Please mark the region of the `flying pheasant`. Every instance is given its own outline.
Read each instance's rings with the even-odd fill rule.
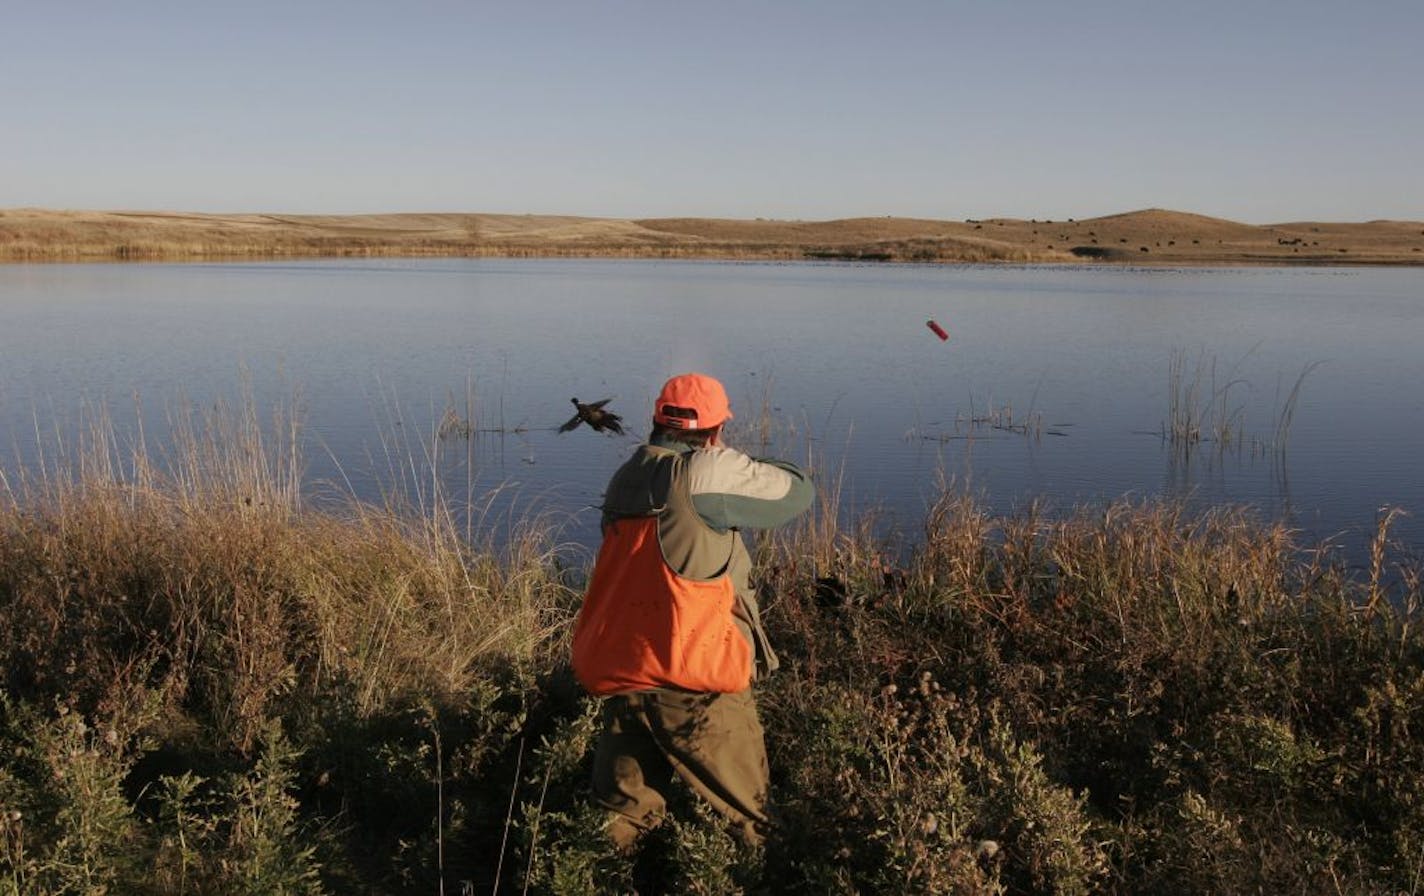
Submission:
[[[602,409],[612,399],[605,399],[591,403],[581,403],[576,397],[571,399],[576,408],[576,415],[559,427],[559,432],[566,432],[575,429],[581,422],[586,423],[593,429],[600,432],[609,431],[619,435],[623,434],[621,416]]]

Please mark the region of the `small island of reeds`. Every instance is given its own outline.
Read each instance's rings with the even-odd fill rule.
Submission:
[[[1418,892],[1424,860],[1424,663],[1419,568],[1392,544],[1384,513],[1368,569],[1348,570],[1328,546],[1311,546],[1237,508],[1190,513],[1177,504],[1122,501],[1050,517],[1031,508],[1011,517],[989,516],[971,494],[947,486],[910,544],[883,544],[865,524],[839,522],[833,488],[808,520],[756,543],[757,578],[784,669],[758,686],[780,823],[762,852],[745,851],[688,798],[633,858],[616,855],[603,839],[586,790],[597,709],[569,674],[566,643],[589,561],[560,547],[557,526],[533,516],[496,541],[471,543],[442,513],[354,502],[314,506],[303,493],[294,442],[264,438],[253,414],[180,425],[161,456],[98,431],[39,471],[0,471],[0,893],[761,893]]]

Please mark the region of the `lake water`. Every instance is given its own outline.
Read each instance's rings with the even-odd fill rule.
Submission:
[[[81,404],[106,403],[121,430],[131,431],[139,414],[151,441],[172,407],[235,398],[247,378],[259,406],[297,401],[303,413],[308,477],[373,499],[398,481],[414,492],[432,451],[454,494],[498,492],[484,521],[497,531],[509,509],[558,513],[574,542],[593,542],[601,487],[643,435],[655,390],[669,374],[697,369],[724,379],[738,417],[733,443],[760,452],[764,438],[756,424],[764,405],[773,409],[770,451],[815,464],[824,481],[839,479],[847,512],[878,510],[884,527],[914,532],[941,478],[952,478],[1004,512],[1041,497],[1058,510],[1125,496],[1181,496],[1197,504],[1248,503],[1301,529],[1306,541],[1331,538],[1357,557],[1384,505],[1403,508],[1393,532],[1411,550],[1424,545],[1424,476],[1418,474],[1424,426],[1424,271],[1413,269],[1163,269],[725,263],[593,260],[385,260],[274,263],[0,266],[0,469],[14,472],[78,418]],[[1173,400],[1195,382],[1204,406],[1217,396],[1237,438],[1230,446],[1206,441],[1187,454],[1162,437]],[[610,402],[631,424],[623,438],[553,430],[572,413],[569,397]],[[472,439],[431,437],[448,404],[474,424]],[[1028,434],[968,422],[1006,408],[1034,429]],[[1276,429],[1298,379],[1301,386],[1284,444]],[[933,317],[951,336],[943,342],[924,325]],[[1173,359],[1186,368],[1173,386]]]

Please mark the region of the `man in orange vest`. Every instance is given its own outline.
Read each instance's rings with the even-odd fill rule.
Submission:
[[[675,773],[728,820],[744,843],[760,844],[766,826],[769,776],[762,729],[750,687],[754,678],[778,666],[761,624],[756,596],[749,584],[750,558],[738,529],[780,526],[808,508],[815,492],[808,476],[790,462],[754,459],[722,444],[722,426],[733,416],[723,385],[709,375],[690,373],[669,378],[655,402],[650,439],[611,478],[603,503],[603,541],[574,632],[572,662],[577,677],[590,693],[603,697],[603,729],[595,750],[593,784],[596,799],[609,810],[609,836],[626,850],[664,815],[666,789]]]

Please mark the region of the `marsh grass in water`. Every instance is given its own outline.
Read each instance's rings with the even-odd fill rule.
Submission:
[[[930,432],[920,427],[911,428],[906,434],[906,438],[917,438],[928,441],[944,442],[964,440],[971,441],[998,432],[1015,434],[1037,442],[1043,435],[1066,436],[1064,428],[1072,424],[1054,424],[1045,429],[1042,412],[1032,411],[1016,416],[1011,403],[977,411],[971,408],[969,413],[956,413],[951,432]]]
[[[1291,532],[1230,507],[1194,514],[1175,504],[1121,502],[1053,514],[1038,504],[1003,518],[951,483],[906,543],[883,541],[873,525],[841,521],[836,482],[821,476],[822,506],[756,546],[757,575],[784,669],[759,686],[780,823],[761,852],[741,849],[687,793],[672,796],[678,811],[629,858],[612,852],[586,790],[598,707],[574,685],[565,655],[588,559],[561,549],[556,525],[532,518],[495,548],[469,539],[437,492],[380,506],[304,501],[293,424],[247,406],[176,420],[171,456],[118,437],[99,414],[82,441],[48,455],[43,475],[7,473],[0,499],[0,893],[631,892],[780,893],[1417,892],[1424,849],[1424,664],[1418,567],[1390,540],[1391,513],[1382,514],[1369,574],[1356,581],[1329,548],[1297,545]]]
[[[1300,396],[1307,377],[1324,362],[1316,360],[1305,364],[1283,401],[1278,393],[1276,418],[1269,436],[1247,434],[1245,407],[1236,396],[1252,387],[1247,380],[1236,374],[1250,352],[1233,366],[1232,370],[1218,379],[1217,359],[1199,352],[1193,362],[1185,349],[1175,349],[1171,354],[1168,367],[1168,415],[1161,428],[1161,437],[1178,453],[1189,456],[1201,443],[1210,442],[1219,452],[1248,449],[1253,457],[1273,453],[1278,457],[1285,455]]]

